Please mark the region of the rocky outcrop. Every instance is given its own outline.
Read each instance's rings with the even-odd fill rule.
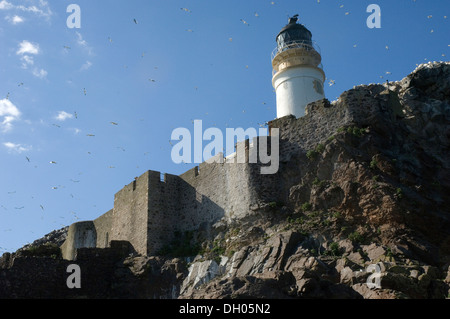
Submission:
[[[165,256],[102,253],[101,249],[82,250],[80,262],[89,267],[87,260],[98,261],[95,256],[103,256],[102,263],[97,262],[97,270],[104,281],[97,292],[93,290],[63,295],[68,297],[105,297],[106,298],[309,298],[309,299],[339,298],[339,299],[447,298],[450,292],[450,62],[423,64],[401,81],[382,84],[361,85],[343,93],[338,100],[330,103],[326,99],[307,105],[307,116],[297,119],[289,116],[269,123],[271,128],[280,127],[280,167],[278,175],[262,177],[257,182],[266,187],[260,188],[260,201],[251,205],[248,213],[235,220],[222,220],[192,236],[186,236],[181,250],[173,250]],[[20,282],[20,272],[26,268],[16,266],[21,263],[32,263],[38,258],[46,258],[47,267],[39,266],[42,269],[60,269],[59,263],[64,263],[51,249],[39,250],[44,257],[32,256],[38,252],[30,247],[24,250],[29,252],[5,255],[0,261],[0,296],[20,296],[19,290],[13,288],[12,276]],[[172,253],[175,251],[197,252],[194,257]]]
[[[450,261],[450,213],[446,203],[450,202],[450,63],[431,63],[419,67],[402,81],[377,85],[362,85],[343,93],[339,99],[331,103],[320,101],[309,105],[307,115],[299,120],[289,117],[274,121],[270,127],[281,127],[281,149],[288,150],[281,155],[290,154],[281,160],[277,202],[261,203],[253,209],[259,216],[242,220],[239,233],[231,235],[235,230],[219,230],[215,240],[224,239],[228,255],[221,260],[224,269],[212,280],[210,275],[202,286],[183,292],[182,298],[236,298],[250,296],[293,298],[356,298],[379,299],[406,298],[446,298],[449,294],[448,277],[447,273]],[[296,125],[304,128],[299,134],[293,134]],[[259,228],[258,238],[250,234]],[[327,137],[323,128],[331,128]],[[335,122],[329,122],[331,118],[340,119]]]

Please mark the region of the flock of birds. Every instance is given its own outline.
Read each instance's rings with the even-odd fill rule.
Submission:
[[[73,220],[79,220],[79,216],[73,210],[70,214]],[[336,84],[336,81],[333,79],[327,79],[328,86],[332,86]],[[244,26],[250,27],[250,24],[244,19],[240,19],[240,21]],[[13,210],[20,211],[26,208],[25,206],[15,206]],[[179,8],[184,12],[188,14],[192,13],[191,9],[185,8]],[[379,77],[383,79],[383,76],[391,75],[391,71],[385,71],[387,72]],[[262,127],[266,127],[268,123],[257,123],[258,126]],[[39,207],[42,212],[46,210],[43,204],[39,204]],[[118,122],[111,121],[109,125],[119,126]],[[86,97],[88,94],[87,89],[83,88],[82,92]],[[9,209],[3,205],[0,205],[1,210],[7,211]],[[135,18],[132,19],[133,23],[137,25],[139,24],[139,21]],[[125,147],[119,146],[116,148],[124,152],[125,152]],[[147,80],[153,83],[157,83],[157,80],[151,78]],[[71,50],[70,46],[65,45],[62,47],[66,50]],[[29,156],[24,157],[28,163],[32,162]],[[75,119],[78,119],[78,113],[74,111],[73,115]],[[89,133],[85,135],[88,137],[95,137],[95,134]],[[8,248],[0,247],[0,252],[7,251]],[[254,12],[254,17],[258,18],[260,16],[258,12]],[[52,165],[59,164],[53,160],[48,163]],[[79,183],[81,181],[72,179],[71,178],[71,182],[75,183]],[[17,192],[13,191],[8,193],[8,195],[12,196]],[[13,231],[10,229],[3,229],[2,232],[8,232]],[[10,93],[8,92],[5,99],[10,99]],[[18,83],[18,87],[24,86],[23,82]],[[113,41],[111,37],[108,37],[108,40],[111,44]],[[55,186],[51,188],[55,190],[62,186]],[[427,18],[432,20],[433,16],[432,15],[428,15]],[[195,32],[191,29],[186,29],[187,32]],[[339,5],[340,10],[344,8],[344,5]],[[347,10],[344,15],[348,15],[351,13]],[[230,37],[228,41],[232,42],[234,38]],[[387,44],[384,49],[389,50],[389,46]],[[170,145],[173,145],[173,141],[169,140]],[[116,167],[111,165],[107,168],[114,168]],[[354,44],[353,47],[356,48],[358,44]],[[59,128],[60,126],[56,124],[52,124]],[[429,32],[433,33],[435,31],[433,29]],[[148,151],[143,155],[149,155]],[[276,3],[272,1],[271,4],[273,5]],[[443,17],[447,20],[447,15]],[[194,88],[198,91],[198,86]],[[263,106],[267,103],[262,102]],[[244,108],[243,113],[247,112]],[[317,0],[317,3],[320,3],[320,0]],[[73,193],[69,195],[73,197]],[[142,53],[143,58],[145,53]],[[64,227],[66,225],[60,224]],[[443,53],[442,56],[446,56]],[[92,154],[89,151],[88,154]],[[65,218],[63,215],[61,218]],[[248,65],[245,66],[248,68]],[[228,127],[228,124],[225,125]],[[448,46],[450,47],[450,43]]]

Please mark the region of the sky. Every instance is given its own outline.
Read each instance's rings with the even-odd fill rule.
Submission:
[[[204,128],[258,128],[276,117],[276,98],[272,85],[271,53],[276,47],[275,37],[288,21],[288,17],[299,13],[300,21],[313,33],[313,39],[320,48],[326,77],[325,94],[330,101],[337,99],[340,94],[356,85],[401,80],[421,64],[431,61],[448,61],[450,56],[450,1],[446,0],[294,0],[229,0],[225,1],[207,0],[107,0],[0,0],[0,253],[11,252],[53,231],[79,221],[93,220],[113,208],[115,193],[148,170],[179,175],[197,164],[175,164],[171,157],[172,146],[171,135],[176,128],[186,128],[193,132],[193,120],[201,120]],[[380,28],[369,28],[366,21],[371,14],[366,8],[371,4],[376,4],[381,8]],[[80,16],[70,16],[78,11],[67,10],[70,4],[78,5]]]

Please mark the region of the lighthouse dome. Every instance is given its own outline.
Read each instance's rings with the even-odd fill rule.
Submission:
[[[285,47],[291,44],[296,43],[300,43],[308,45],[312,45],[312,35],[310,31],[303,25],[297,23],[298,19],[298,15],[294,15],[293,17],[289,18],[289,22],[279,33],[276,38],[278,46],[278,50],[282,50]]]

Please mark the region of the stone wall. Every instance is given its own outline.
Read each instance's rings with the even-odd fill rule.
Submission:
[[[113,209],[111,209],[111,210],[94,220],[94,225],[96,230],[97,236],[97,242],[96,247],[99,248],[107,248],[110,246],[112,222],[113,222]]]
[[[179,176],[183,180],[182,195],[183,193],[182,203],[183,207],[186,211],[190,211],[188,222],[192,225],[210,225],[224,217],[228,220],[238,218],[247,212],[252,198],[252,191],[249,187],[249,170],[247,164],[225,162],[222,154],[220,154],[214,159],[218,161],[214,163],[203,163],[199,165],[198,169],[194,169]]]
[[[61,248],[62,254],[65,259],[70,260],[74,260],[76,257],[76,253],[78,248],[95,248],[97,245],[97,234],[94,222],[89,221],[72,224],[69,228],[67,238]]]
[[[97,248],[78,248],[75,261],[69,261],[57,258],[48,257],[3,255],[0,259],[0,299],[47,299],[51,298],[61,299],[72,298],[76,299],[93,298],[114,298],[114,291],[116,263],[123,258],[128,255],[130,247],[126,242],[112,242],[110,248],[103,249]],[[81,270],[81,289],[68,289],[67,284],[67,278],[71,275],[67,271],[67,267],[72,264],[77,264]]]
[[[261,163],[236,163],[236,157],[223,158],[222,154],[178,176],[152,171],[148,171],[118,192],[115,197],[113,210],[100,217],[91,225],[96,231],[96,247],[107,247],[110,240],[128,240],[137,252],[144,255],[155,254],[174,239],[177,233],[201,229],[208,230],[215,223],[222,220],[228,223],[244,218],[263,205],[287,202],[289,190],[294,184],[300,169],[292,159],[304,156],[320,143],[324,143],[342,127],[356,125],[369,125],[371,121],[387,112],[395,113],[389,107],[396,99],[383,85],[362,86],[346,92],[335,102],[331,103],[325,99],[309,104],[306,109],[307,113],[302,119],[290,116],[275,120],[269,123],[270,132],[279,127],[279,139],[280,168],[278,173],[270,175],[261,174]],[[261,146],[258,138],[251,143],[247,141],[237,144],[245,148],[245,157],[247,161],[257,145]],[[389,103],[379,103],[384,99]],[[72,252],[64,255],[74,256]],[[72,241],[72,234],[67,241]]]
[[[306,116],[297,119],[293,116],[288,116],[274,120],[269,123],[269,130],[276,128],[280,128],[280,149],[281,161],[287,162],[295,155],[306,152],[315,148],[318,144],[323,143],[337,132],[339,128],[351,126],[356,124],[360,127],[367,127],[377,119],[383,118],[385,113],[389,113],[394,117],[398,111],[395,107],[399,104],[397,93],[390,91],[383,85],[370,85],[368,86],[359,86],[343,93],[337,101],[330,102],[326,99],[320,100],[309,104],[306,108]],[[385,101],[389,103],[380,103]]]
[[[247,214],[251,202],[254,196],[249,183],[249,169],[247,164],[239,164],[225,163],[222,154],[218,154],[213,163],[203,163],[179,176],[165,174],[163,181],[154,180],[150,182],[148,232],[148,254],[153,254],[174,239],[176,234],[200,229],[207,230],[215,223],[223,218],[229,220],[239,218]]]
[[[179,225],[183,225],[182,219],[183,211],[180,210],[180,205],[179,201],[180,193],[179,179],[176,175],[164,174],[162,177],[160,172],[151,172],[149,176],[148,211],[147,227],[146,231],[147,249],[146,254],[151,255],[157,253],[164,245],[169,243],[174,237],[174,231]]]
[[[149,189],[150,185],[155,179],[159,179],[159,173],[148,171],[141,176],[136,178],[133,182],[126,186],[115,195],[114,202],[114,207],[112,215],[111,240],[125,240],[129,242],[139,254],[147,254],[147,227],[149,211]]]

